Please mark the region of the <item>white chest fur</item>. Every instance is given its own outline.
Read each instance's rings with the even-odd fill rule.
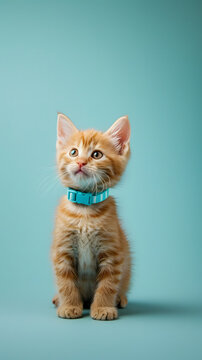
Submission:
[[[78,277],[78,282],[80,290],[82,296],[85,300],[89,300],[93,295],[94,290],[96,285],[97,265],[96,252],[97,244],[97,240],[93,233],[81,232],[77,238],[77,255]]]
[[[94,247],[92,243],[92,238],[89,237],[85,234],[83,234],[79,237],[78,242],[78,272],[80,276],[93,274],[96,270],[96,255],[94,251]]]

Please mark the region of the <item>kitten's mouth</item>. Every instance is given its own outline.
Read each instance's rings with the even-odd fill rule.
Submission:
[[[85,172],[83,171],[85,170],[79,169],[75,172],[75,175],[82,175],[87,176],[89,175]]]

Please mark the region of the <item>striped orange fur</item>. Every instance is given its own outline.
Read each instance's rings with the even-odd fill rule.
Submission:
[[[117,306],[124,307],[128,304],[126,294],[130,283],[131,265],[129,245],[118,218],[115,201],[111,196],[102,202],[88,206],[72,203],[64,196],[61,200],[57,209],[53,241],[51,252],[58,293],[53,299],[53,303],[58,307],[57,312],[59,317],[68,318],[82,317],[83,304],[90,303],[91,318],[99,320],[111,320],[118,317]],[[63,185],[85,192],[98,192],[113,186],[118,182],[127,164],[130,154],[129,140],[130,136],[130,126],[127,116],[118,119],[106,133],[93,130],[79,131],[65,115],[58,113],[57,162],[59,175]]]

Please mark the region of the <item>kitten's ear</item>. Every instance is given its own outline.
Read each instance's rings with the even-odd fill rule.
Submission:
[[[58,145],[65,145],[72,134],[78,131],[78,130],[71,121],[68,117],[61,113],[58,113],[57,122],[57,141]]]
[[[107,135],[110,136],[111,139],[114,145],[120,154],[123,154],[128,147],[130,138],[130,125],[129,121],[128,116],[123,116],[118,119],[106,132]]]

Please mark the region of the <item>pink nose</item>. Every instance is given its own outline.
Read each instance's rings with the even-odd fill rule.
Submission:
[[[77,161],[77,163],[81,169],[84,165],[86,165],[86,162],[81,161]]]

